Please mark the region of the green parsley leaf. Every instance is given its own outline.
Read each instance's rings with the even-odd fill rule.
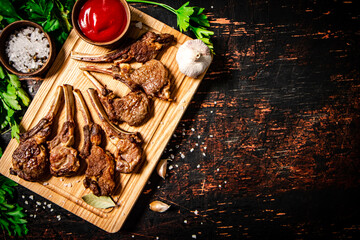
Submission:
[[[0,66],[0,77],[3,77],[0,82],[0,129],[2,132],[5,128],[10,127],[11,133],[11,137],[16,138],[19,142],[19,135],[20,131],[18,122],[20,121],[20,116],[19,112],[23,110],[23,106],[28,106],[31,100],[28,95],[21,86],[21,83],[16,75],[8,73]]]
[[[59,20],[57,19],[50,19],[44,22],[45,23],[43,27],[45,32],[51,32],[57,30],[60,26]]]
[[[9,24],[13,22],[18,20],[22,20],[22,19],[17,13],[14,7],[9,0],[0,0],[0,13],[2,16]]]
[[[194,12],[194,7],[188,7],[189,3],[190,2],[186,2],[185,4],[181,6],[178,10],[176,10],[177,19],[177,23],[179,28],[181,32],[185,32],[188,30],[190,23],[190,17]]]
[[[14,199],[14,193],[15,189],[14,188],[17,184],[11,180],[1,175],[0,176],[0,224],[1,228],[7,232],[11,236],[23,236],[27,234],[28,230],[26,226],[27,222],[25,218],[26,215],[24,214],[23,209],[17,203],[13,203]],[[2,151],[0,147],[0,155],[2,155]]]
[[[16,95],[14,95],[10,93],[9,93],[6,92],[1,94],[5,102],[11,109],[16,110],[21,110],[21,105],[20,107],[19,103],[16,98],[17,98]]]
[[[2,67],[0,65],[0,79],[4,79],[5,77],[5,73]]]
[[[210,27],[210,24],[207,17],[203,12],[205,10],[204,8],[194,7],[194,12],[191,16],[190,19],[199,25],[205,27]]]

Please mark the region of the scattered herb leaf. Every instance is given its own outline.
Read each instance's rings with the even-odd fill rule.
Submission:
[[[85,195],[82,198],[86,203],[96,208],[107,209],[105,208],[115,207],[116,205],[110,196],[97,196],[92,193],[89,194]]]

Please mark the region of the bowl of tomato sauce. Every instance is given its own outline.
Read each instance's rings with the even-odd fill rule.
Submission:
[[[119,42],[124,36],[129,28],[131,20],[131,15],[129,6],[126,0],[77,0],[73,7],[72,14],[72,23],[75,30],[80,37],[85,41],[91,44],[101,46],[109,46],[114,45]]]

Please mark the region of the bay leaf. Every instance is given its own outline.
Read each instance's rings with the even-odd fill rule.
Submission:
[[[96,208],[107,209],[105,208],[115,207],[116,205],[110,196],[97,196],[92,193],[89,194],[85,195],[82,198],[86,203]]]

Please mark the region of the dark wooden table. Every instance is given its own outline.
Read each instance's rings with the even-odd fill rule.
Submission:
[[[29,229],[28,239],[243,239],[317,239],[348,238],[359,239],[360,235],[360,152],[360,20],[360,8],[351,1],[238,1],[192,0],[191,5],[205,7],[215,34],[213,38],[216,54],[213,62],[162,157],[172,159],[165,181],[154,173],[121,230],[114,234],[109,234],[40,197],[21,186],[17,187],[19,204],[26,209]],[[131,5],[176,28],[176,18],[162,8],[141,4]],[[165,213],[151,212],[147,205],[154,200],[160,200],[173,206]],[[178,9],[184,1],[163,1]],[[9,137],[4,135],[0,146],[5,147]],[[8,239],[7,235],[0,233],[1,238]]]

